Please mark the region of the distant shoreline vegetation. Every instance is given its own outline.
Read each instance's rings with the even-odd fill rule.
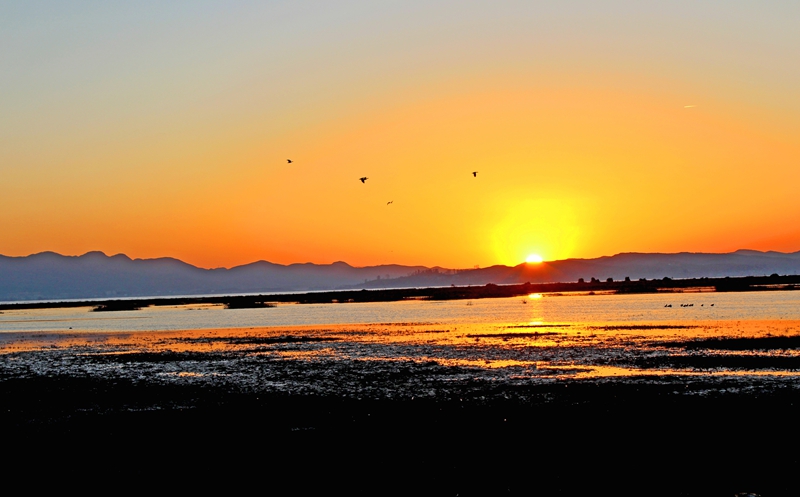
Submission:
[[[627,278],[618,282],[610,278],[603,281],[593,278],[571,283],[518,284],[502,285],[489,283],[481,286],[461,286],[366,290],[344,290],[320,292],[233,296],[171,297],[156,298],[37,302],[20,302],[0,304],[0,310],[91,307],[93,312],[134,311],[151,306],[164,306],[210,304],[222,305],[227,309],[266,308],[273,307],[280,303],[309,304],[329,303],[334,304],[368,302],[387,302],[407,300],[430,300],[434,301],[516,297],[531,294],[540,294],[548,296],[635,294],[705,292],[739,292],[779,290],[800,290],[800,275],[781,276],[774,274],[769,276],[673,279],[669,278],[632,280]]]

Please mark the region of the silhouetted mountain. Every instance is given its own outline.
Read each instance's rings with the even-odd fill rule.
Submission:
[[[363,286],[372,287],[404,287],[427,286],[502,284],[564,282],[572,282],[582,278],[589,282],[592,277],[603,281],[610,277],[616,280],[628,277],[632,279],[691,278],[737,276],[754,276],[776,274],[800,274],[800,253],[761,252],[752,250],[739,250],[728,254],[692,253],[662,254],[658,253],[625,253],[593,259],[570,259],[534,264],[524,263],[513,267],[496,266],[480,269],[455,271],[441,270],[424,270],[416,274],[386,282],[370,282]]]
[[[90,252],[81,256],[63,256],[50,251],[23,257],[0,256],[0,301],[123,297],[251,293],[260,292],[282,292],[337,289],[342,287],[354,288],[370,279],[398,278],[424,268],[417,266],[390,265],[356,268],[341,261],[326,265],[302,264],[282,265],[261,261],[228,269],[202,269],[173,258],[143,259],[132,259],[122,254],[108,257],[101,252]]]
[[[800,253],[761,252],[749,250],[740,250],[729,254],[685,253],[669,254],[627,253],[593,259],[573,259],[515,266],[495,266],[479,269],[456,270],[436,267],[389,265],[355,268],[343,262],[319,265],[312,263],[284,265],[261,261],[228,269],[202,269],[172,258],[132,259],[122,254],[107,256],[100,252],[90,252],[81,256],[63,256],[49,251],[24,257],[0,256],[0,301],[103,298],[157,296],[283,292],[359,288],[389,288],[435,286],[562,282],[596,279],[646,279],[738,276],[800,273]]]

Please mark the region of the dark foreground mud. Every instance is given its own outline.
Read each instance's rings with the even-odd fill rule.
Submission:
[[[798,495],[800,397],[793,386],[743,387],[742,382],[708,384],[693,378],[661,380],[569,381],[527,387],[477,382],[456,382],[444,390],[430,370],[409,370],[391,380],[399,386],[419,383],[405,376],[426,375],[441,394],[433,398],[395,400],[241,391],[230,385],[215,386],[85,377],[43,376],[4,379],[0,384],[4,453],[12,459],[3,467],[9,474],[43,478],[60,485],[140,489],[223,489],[231,491],[254,486],[266,494],[328,494],[337,490],[359,495],[662,495],[731,496],[745,491],[765,495]]]
[[[484,327],[477,332],[409,325],[116,334],[4,335],[0,343],[0,418],[5,476],[37,489],[161,492],[219,491],[285,495],[562,495],[669,496],[800,495],[800,385],[797,380],[796,325],[782,324],[780,340],[764,334],[777,331],[758,323],[748,340],[726,338],[730,327],[693,329],[672,339],[651,327],[622,330],[649,335],[622,335],[601,329],[557,328],[511,335],[507,327]]]

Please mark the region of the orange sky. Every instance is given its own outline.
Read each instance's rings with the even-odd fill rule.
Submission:
[[[629,9],[631,3],[611,2],[624,16],[606,18],[581,1],[576,11],[511,2],[500,9],[474,5],[453,16],[450,3],[369,9],[357,2],[341,10],[317,12],[304,7],[215,6],[192,12],[145,3],[133,12],[70,9],[48,17],[19,8],[3,35],[19,50],[3,52],[0,105],[0,255],[23,255],[46,250],[77,255],[93,249],[139,257],[173,256],[204,267],[231,266],[261,259],[282,263],[346,261],[354,265],[393,263],[466,267],[521,263],[532,252],[548,260],[629,252],[730,251],[740,248],[800,251],[800,206],[795,192],[800,181],[800,72],[795,61],[800,37],[786,20],[788,6],[776,3],[752,12],[742,3],[720,16],[712,5],[670,7],[669,12]]]

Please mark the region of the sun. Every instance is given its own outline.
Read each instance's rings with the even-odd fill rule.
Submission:
[[[540,255],[536,254],[530,254],[526,259],[527,264],[528,263],[532,263],[537,264],[543,262],[543,259]]]

